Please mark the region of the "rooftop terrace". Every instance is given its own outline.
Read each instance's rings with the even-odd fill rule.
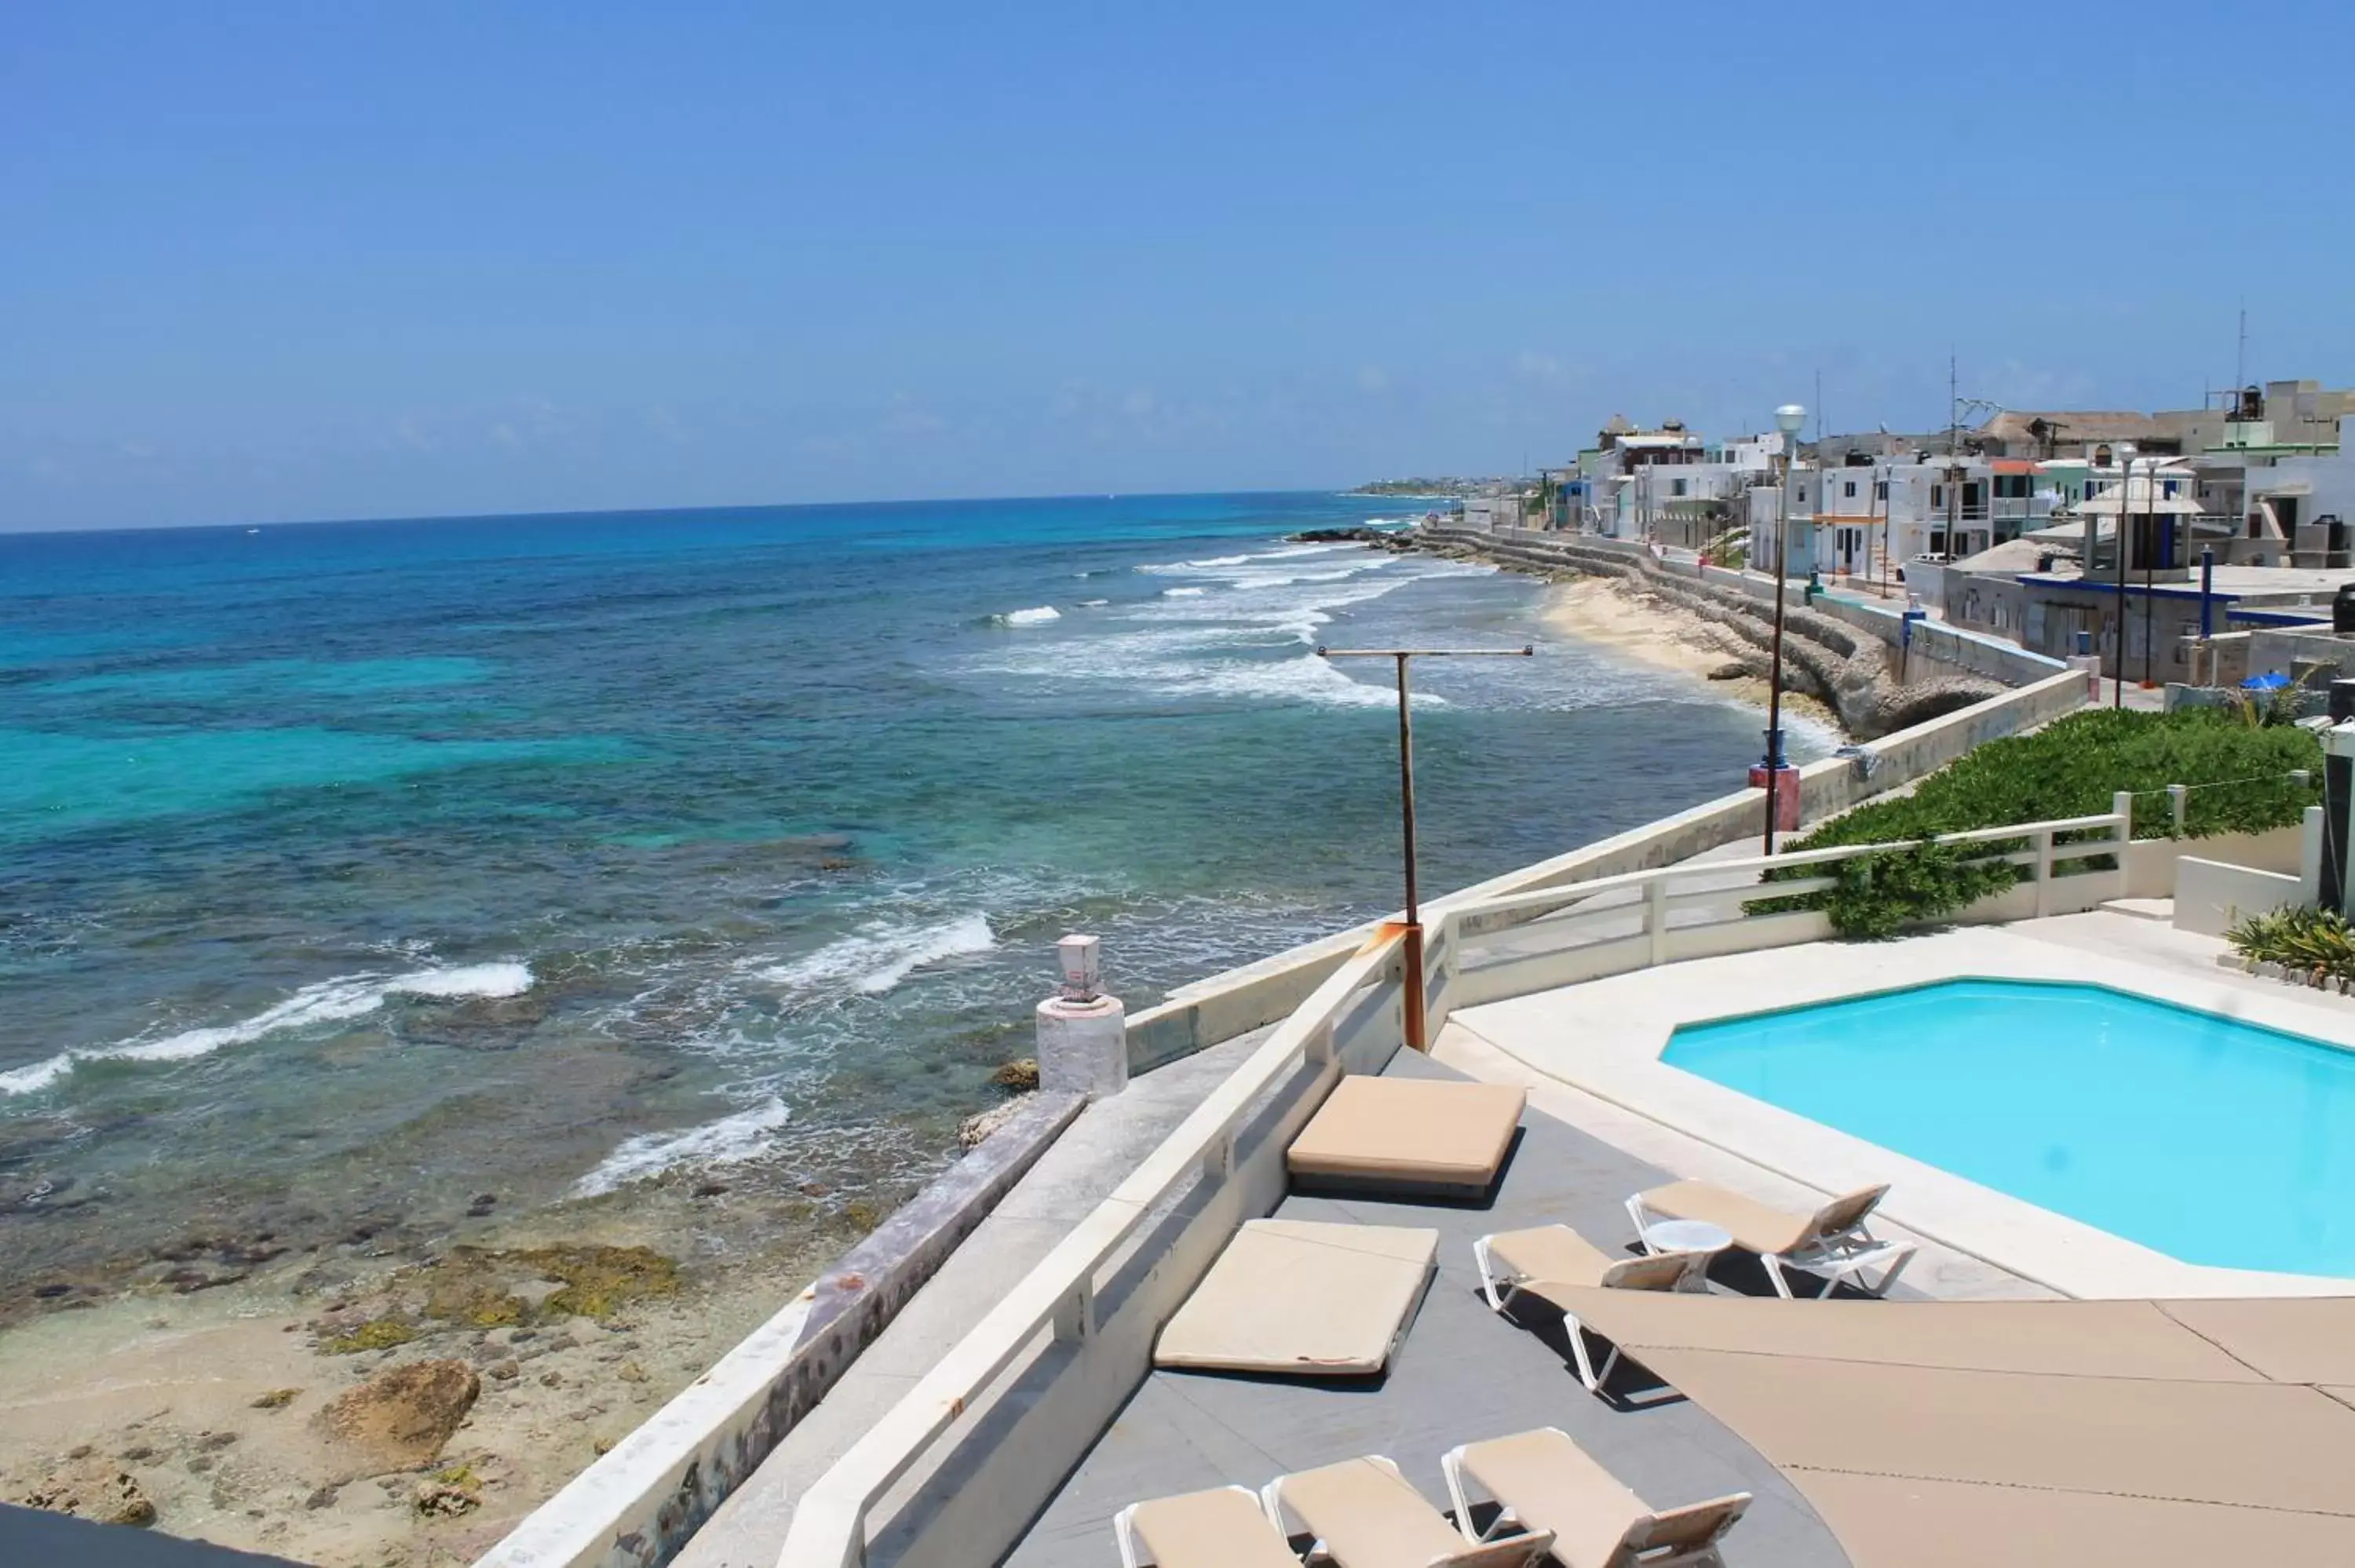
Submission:
[[[1640,1372],[1624,1366],[1608,1386],[1636,1406],[1616,1408],[1588,1393],[1572,1370],[1557,1316],[1550,1326],[1540,1306],[1508,1323],[1479,1296],[1471,1242],[1492,1232],[1563,1222],[1607,1247],[1636,1251],[1623,1200],[1671,1176],[1532,1107],[1524,1112],[1522,1137],[1490,1201],[1475,1204],[1290,1195],[1275,1212],[1286,1219],[1435,1228],[1441,1234],[1437,1277],[1386,1375],[1360,1381],[1263,1378],[1153,1371],[1007,1560],[1008,1568],[1097,1568],[1114,1561],[1112,1517],[1128,1502],[1234,1483],[1257,1489],[1273,1477],[1370,1453],[1391,1456],[1435,1507],[1447,1507],[1437,1458],[1455,1444],[1549,1425],[1561,1427],[1647,1501],[1661,1508],[1746,1489],[1756,1499],[1727,1545],[1741,1564],[1769,1568],[1843,1564],[1849,1560],[1815,1512],[1775,1468],[1697,1405],[1673,1397],[1656,1404]],[[1721,1259],[1715,1288],[1767,1289],[1755,1263]],[[1402,1051],[1387,1068],[1389,1075],[1457,1076],[1444,1066]],[[879,1542],[869,1561],[893,1560]]]

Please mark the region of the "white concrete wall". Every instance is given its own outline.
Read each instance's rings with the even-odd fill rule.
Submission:
[[[2172,920],[2175,928],[2217,938],[2238,920],[2301,902],[2300,877],[2184,855],[2176,863],[2177,877]]]
[[[2303,829],[2296,824],[2259,833],[2226,834],[2197,839],[2137,839],[2128,848],[2126,896],[2140,898],[2180,897],[2178,885],[2180,863],[2190,856],[2296,879],[2301,868]],[[2137,802],[2137,811],[2166,810],[2166,801],[2145,797]]]

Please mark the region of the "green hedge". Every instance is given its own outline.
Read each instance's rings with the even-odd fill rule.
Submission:
[[[2189,785],[2184,836],[2197,838],[2293,825],[2320,797],[2323,750],[2313,734],[2289,726],[2254,727],[2214,709],[2160,714],[2103,709],[2072,715],[2034,734],[1988,742],[1923,781],[1911,795],[1861,806],[1787,846],[1793,850],[1878,842],[1900,843],[1974,829],[2107,813],[2118,790],[2137,793],[2135,838],[2167,838],[2174,833],[2165,787]],[[1824,909],[1843,936],[1877,938],[1913,922],[1938,918],[2020,880],[2024,867],[1966,865],[1966,856],[2028,845],[2025,840],[2012,843],[1920,847],[1844,862],[1832,868],[1799,867],[1770,874],[1769,880],[1836,874],[1841,885],[1828,892],[1752,905],[1753,910]],[[2105,858],[2074,863],[2090,870],[2107,867]],[[2309,773],[2304,785],[2286,777],[2298,768]]]

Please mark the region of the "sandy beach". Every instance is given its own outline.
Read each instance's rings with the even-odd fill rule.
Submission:
[[[1764,710],[1768,705],[1768,682],[1760,674],[1747,673],[1758,652],[1720,626],[1646,595],[1619,578],[1577,577],[1551,582],[1539,614],[1543,626],[1556,634],[1609,649],[1659,670],[1707,681],[1715,694]],[[1812,697],[1785,690],[1785,714],[1839,732],[1838,717],[1828,705]]]
[[[476,1230],[442,1246],[366,1235],[293,1255],[231,1285],[184,1294],[156,1286],[17,1324],[0,1337],[0,1497],[336,1568],[421,1568],[469,1562],[780,1308],[870,1224],[874,1216],[789,1215],[751,1164]]]

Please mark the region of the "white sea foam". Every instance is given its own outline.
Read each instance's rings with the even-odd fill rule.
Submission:
[[[1107,607],[1110,603],[1109,599],[1100,599],[1079,600],[1076,608],[1087,608],[1092,609]]]
[[[273,1033],[357,1018],[380,1008],[390,995],[406,994],[440,998],[503,998],[523,994],[534,982],[528,966],[519,962],[496,962],[416,971],[388,978],[366,975],[342,977],[304,987],[281,1002],[239,1022],[188,1030],[163,1037],[67,1052],[0,1075],[0,1094],[22,1095],[48,1087],[84,1061],[170,1062],[198,1058],[228,1046],[251,1043]]]
[[[71,1069],[72,1058],[69,1054],[60,1054],[37,1063],[0,1075],[0,1094],[17,1096],[36,1092],[46,1087]]]
[[[853,934],[839,938],[801,959],[761,970],[762,977],[794,991],[879,994],[891,991],[918,969],[953,958],[988,951],[996,945],[986,915],[976,914],[948,921],[926,924],[895,924],[885,919],[868,922]]]
[[[709,1166],[741,1162],[764,1153],[775,1132],[789,1121],[789,1111],[782,1100],[773,1097],[764,1104],[678,1133],[636,1135],[625,1140],[574,1185],[572,1196],[593,1197],[683,1165]]]
[[[1204,695],[1335,705],[1373,705],[1392,701],[1387,684],[1364,683],[1323,662],[1271,656],[1317,645],[1337,615],[1425,578],[1488,572],[1489,568],[1369,552],[1354,544],[1283,544],[1261,551],[1139,567],[1138,572],[1178,579],[1149,599],[1096,607],[1103,613],[1088,618],[1087,637],[1003,642],[976,663],[993,673],[1065,683],[1073,680],[1129,685],[1146,692],[1181,697]]]
[[[1052,606],[1042,606],[1007,612],[991,618],[996,623],[1009,627],[1029,626],[1052,622],[1060,620],[1060,612]]]

